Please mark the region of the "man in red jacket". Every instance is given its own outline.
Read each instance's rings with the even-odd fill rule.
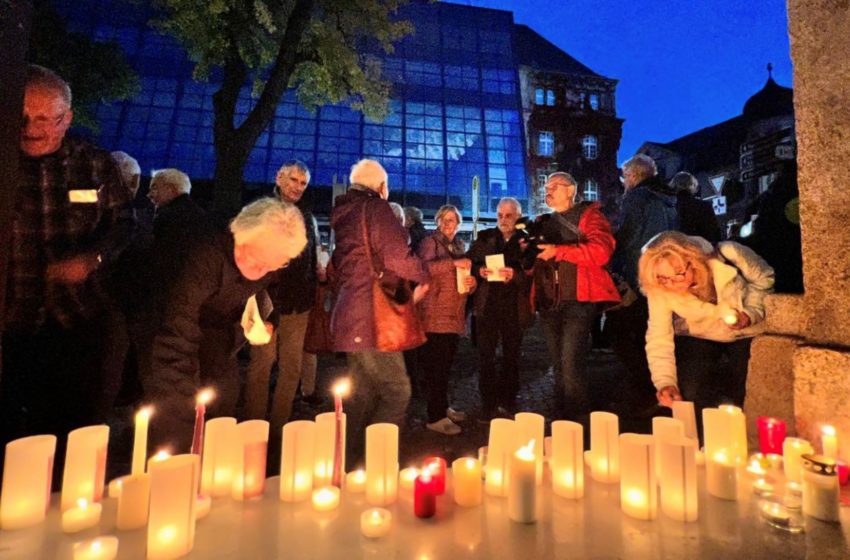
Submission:
[[[533,269],[532,303],[540,314],[548,349],[553,363],[556,386],[556,397],[562,418],[585,421],[590,411],[586,373],[586,360],[590,347],[589,335],[599,302],[619,302],[619,295],[613,282],[605,267],[614,251],[615,244],[610,225],[595,202],[575,203],[576,187],[575,179],[567,173],[557,172],[547,178],[545,201],[554,212],[539,217],[543,238],[551,243],[537,245],[540,251]]]

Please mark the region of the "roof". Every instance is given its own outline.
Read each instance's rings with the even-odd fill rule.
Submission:
[[[750,122],[743,116],[738,116],[712,126],[707,127],[666,143],[655,143],[680,155],[693,158],[687,164],[691,172],[715,168],[720,166],[738,162],[740,155],[740,146],[745,140]]]
[[[602,77],[556,46],[526,25],[516,24],[514,28],[514,52],[519,64],[528,66],[538,70],[555,72],[567,74]]]
[[[793,113],[793,89],[779,85],[774,81],[772,77],[769,77],[764,87],[758,92],[749,98],[745,104],[743,110],[743,115],[748,118],[755,120],[769,118],[781,115],[785,115]]]

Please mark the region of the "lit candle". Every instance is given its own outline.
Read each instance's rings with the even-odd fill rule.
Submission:
[[[241,456],[237,458],[237,466],[233,483],[232,497],[237,500],[257,499],[263,496],[265,484],[268,440],[269,430],[269,422],[264,420],[248,420],[237,425],[237,429],[241,443]]]
[[[826,522],[839,522],[839,496],[840,492],[834,459],[824,456],[805,454],[802,458],[802,510],[804,514]]]
[[[164,461],[172,456],[170,450],[166,449],[160,449],[152,456],[148,459],[147,464],[147,470],[150,471],[151,465],[152,463]]]
[[[731,326],[735,325],[738,321],[738,319],[737,312],[733,311],[729,313],[725,315],[724,314],[723,320],[727,325]]]
[[[731,429],[728,435],[731,439],[731,444],[729,450],[733,459],[738,463],[742,464],[746,461],[748,448],[746,430],[746,417],[741,408],[730,405],[723,405],[719,409],[729,416],[729,425]]]
[[[555,494],[570,499],[578,499],[583,497],[584,479],[583,440],[583,429],[580,423],[568,421],[556,421],[551,423],[552,437],[552,449],[549,463],[551,471],[552,487]]]
[[[206,405],[214,398],[215,394],[211,388],[200,390],[196,397],[195,418],[191,452],[201,457],[203,453],[203,437],[205,418]]]
[[[130,530],[144,527],[147,523],[149,510],[150,490],[151,482],[149,474],[124,476],[118,501],[116,528],[120,530]]]
[[[837,459],[838,455],[838,444],[836,430],[832,425],[824,425],[821,430],[822,454],[827,457]]]
[[[392,526],[392,513],[386,509],[380,508],[371,508],[366,510],[361,514],[360,521],[361,532],[365,537],[374,539],[382,537],[388,534]]]
[[[78,500],[77,505],[63,512],[61,521],[63,533],[73,533],[93,527],[99,523],[102,510],[101,504],[97,503],[92,503],[82,498]]]
[[[511,520],[521,523],[536,523],[537,486],[536,479],[536,456],[534,452],[535,440],[530,440],[527,444],[511,455],[509,466],[508,495],[508,512]]]
[[[660,482],[660,442],[668,439],[677,440],[685,436],[684,428],[684,424],[678,419],[666,417],[654,417],[652,420],[652,435],[656,444],[654,448],[655,454],[654,461],[656,473],[656,480]]]
[[[813,454],[813,449],[810,443],[806,440],[798,438],[787,437],[783,444],[783,450],[784,472],[786,478],[790,481],[801,482],[802,454]]]
[[[346,478],[345,487],[346,491],[353,493],[361,493],[365,492],[366,484],[366,475],[365,470],[359,469],[346,474]]]
[[[750,456],[749,462],[746,468],[747,473],[758,478],[764,477],[767,473],[766,464],[766,460],[762,453],[757,453]]]
[[[2,486],[0,494],[0,525],[4,529],[17,529],[31,526],[44,521],[49,504],[51,489],[53,464],[56,444],[56,437],[52,435],[38,435],[13,440],[6,445]]]
[[[396,501],[398,492],[398,425],[386,423],[371,424],[366,429],[366,497],[369,504],[376,506],[386,506]]]
[[[237,464],[237,458],[241,448],[239,443],[236,419],[231,417],[221,417],[206,421],[204,435],[201,494],[206,496],[219,497],[230,495]]]
[[[619,435],[619,454],[621,462],[620,477],[620,488],[621,508],[624,513],[637,519],[648,520],[655,519],[657,515],[657,491],[656,470],[654,465],[655,457],[653,447],[655,436],[642,434],[627,433]],[[670,438],[662,438],[662,442]]]
[[[604,483],[616,483],[620,480],[619,463],[619,424],[617,415],[606,412],[592,412],[590,416],[591,430],[591,474],[594,480]]]
[[[151,482],[147,536],[147,560],[170,560],[186,555],[192,550],[194,543],[196,520],[195,510],[197,503],[197,480],[200,475],[200,458],[193,454],[181,454],[159,461],[153,462],[149,465]]]
[[[788,508],[779,503],[767,500],[763,500],[760,504],[759,508],[762,516],[769,524],[776,528],[794,533],[798,533],[802,531],[804,527],[801,519],[796,516],[791,515]]]
[[[103,536],[73,544],[73,560],[113,560],[117,555],[119,541],[117,537],[111,536]]]
[[[131,474],[135,475],[144,474],[147,457],[147,451],[148,429],[150,418],[153,413],[153,407],[147,406],[140,409],[135,416],[135,424],[134,445],[133,449]]]
[[[337,419],[335,411],[320,414],[315,417],[315,431],[313,487],[317,488],[332,485],[336,449],[337,445],[337,434],[341,433],[343,437],[341,451],[341,465],[345,465],[346,413],[342,413],[342,429],[337,432]]]
[[[329,486],[312,491],[312,506],[315,511],[324,512],[335,510],[339,506],[340,498],[340,492],[339,488]]]
[[[282,432],[282,448],[280,474],[280,499],[285,502],[301,502],[310,498],[313,485],[313,476],[315,436],[315,423],[311,421],[300,420],[284,424]]]
[[[490,427],[486,471],[485,489],[488,495],[507,497],[508,468],[511,455],[516,448],[516,426],[513,420],[497,418],[490,421]]]
[[[125,475],[113,479],[109,482],[107,487],[108,489],[107,493],[109,498],[116,498],[116,499],[120,497],[123,481],[131,475]]]
[[[418,477],[420,473],[418,468],[414,467],[410,467],[402,470],[399,475],[399,485],[402,490],[409,491],[413,491],[416,478]]]
[[[333,388],[335,411],[334,410],[335,424],[334,451],[333,460],[332,485],[341,489],[342,482],[343,460],[343,429],[344,431],[343,417],[342,398],[347,395],[350,390],[350,382],[347,378],[336,383]]]
[[[782,444],[786,436],[786,424],[783,420],[772,417],[761,416],[757,418],[757,425],[759,437],[759,446],[761,454],[782,454]]]
[[[545,427],[545,420],[544,416],[534,413],[522,412],[515,415],[516,428],[518,441],[523,442],[528,441],[533,439],[537,444],[534,449],[536,466],[536,482],[539,486],[542,482],[543,466],[543,458],[545,451],[544,435]]]
[[[718,451],[723,450],[731,463],[744,465],[747,459],[746,418],[740,408],[729,405],[725,405],[718,408],[703,408],[703,420],[706,457],[710,460]]]
[[[673,418],[682,422],[684,429],[684,433],[685,437],[698,441],[694,403],[689,401],[673,401],[672,408]]]
[[[454,494],[454,499],[457,504],[464,507],[471,507],[480,505],[482,498],[481,467],[478,460],[471,458],[458,458],[452,464],[452,475]]]
[[[772,484],[765,479],[761,478],[755,481],[752,486],[754,494],[761,496],[773,494],[774,488],[773,484]]]
[[[103,496],[104,482],[107,454],[107,445],[109,437],[109,427],[104,425],[79,428],[72,431],[68,434],[61,498],[61,510],[65,511],[76,506],[79,499],[84,499],[90,502],[100,502]]]
[[[414,485],[414,513],[417,518],[429,518],[434,516],[436,512],[436,499],[437,493],[436,480],[432,475],[430,469],[426,467],[416,479]]]
[[[706,466],[706,485],[708,493],[718,498],[729,500],[737,500],[737,463],[734,458],[730,456],[726,450],[721,449],[715,452],[708,460]]]
[[[423,468],[430,470],[431,475],[435,482],[435,491],[438,496],[445,494],[446,484],[446,479],[447,463],[445,459],[431,456],[425,459],[423,463]]]
[[[698,519],[698,497],[696,451],[697,441],[691,438],[684,437],[677,439],[664,439],[657,443],[660,448],[659,460],[660,462],[659,477],[661,508],[665,515],[678,521],[693,522]]]

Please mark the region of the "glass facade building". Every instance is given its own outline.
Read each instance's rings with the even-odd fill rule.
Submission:
[[[332,183],[346,181],[351,164],[361,157],[377,158],[388,169],[392,199],[421,207],[429,215],[444,203],[456,204],[467,217],[471,214],[471,187],[473,175],[480,178],[482,215],[493,215],[497,201],[504,196],[514,196],[526,205],[529,193],[517,65],[513,47],[514,23],[510,12],[450,4],[413,1],[401,14],[413,23],[417,31],[403,40],[384,62],[384,73],[393,83],[390,115],[378,124],[343,106],[325,106],[312,113],[299,105],[292,90],[286,93],[277,108],[274,120],[255,145],[244,172],[247,184],[270,186],[281,163],[290,159],[302,159],[312,170],[312,186],[325,195],[314,196],[318,211],[328,210]],[[97,107],[100,129],[94,139],[106,149],[126,151],[138,159],[146,176],[152,168],[175,167],[186,171],[195,181],[213,178],[214,165],[212,95],[217,88],[214,74],[208,84],[191,79],[193,65],[176,42],[147,25],[149,15],[123,2],[105,0],[79,0],[57,6],[69,21],[69,28],[100,40],[111,39],[119,42],[141,79],[141,92],[129,101]],[[236,117],[247,114],[253,101],[248,83],[240,96]]]

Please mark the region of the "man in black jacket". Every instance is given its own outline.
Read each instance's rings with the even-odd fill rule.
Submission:
[[[670,186],[677,192],[677,211],[679,222],[679,231],[689,235],[702,237],[715,246],[721,239],[721,232],[711,203],[697,197],[699,190],[699,184],[695,176],[687,172],[679,172],[670,180]]]

